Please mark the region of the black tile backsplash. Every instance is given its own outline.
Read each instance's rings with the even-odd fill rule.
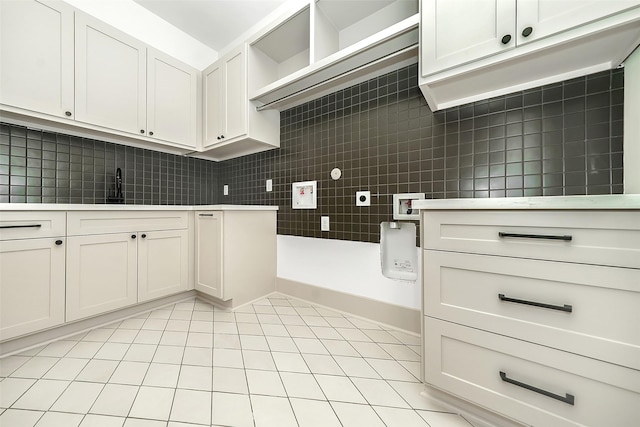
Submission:
[[[613,70],[432,113],[417,87],[417,65],[412,65],[323,97],[281,113],[281,148],[218,163],[10,125],[0,124],[0,202],[57,203],[103,203],[112,190],[116,167],[122,168],[126,203],[163,205],[232,204],[265,204],[278,206],[278,234],[373,242],[379,242],[379,222],[392,220],[392,194],[397,193],[426,193],[426,198],[454,198],[622,193],[623,70]],[[314,210],[291,210],[291,186],[292,182],[318,180],[318,208]],[[372,207],[355,207],[355,191],[371,190]],[[330,216],[332,232],[320,232],[320,219],[324,215]],[[334,166],[343,170],[342,178],[334,182],[329,175]],[[273,192],[265,192],[265,180],[273,179]],[[230,186],[229,196],[221,194],[224,183]]]
[[[230,185],[230,196],[220,196],[220,203],[248,204],[253,203],[279,205],[278,234],[374,242],[379,242],[379,223],[392,220],[392,194],[397,193],[426,193],[427,198],[501,197],[622,193],[623,70],[613,70],[432,113],[417,87],[417,65],[412,65],[288,110],[281,113],[281,149],[221,162],[220,183]],[[308,180],[318,180],[318,210],[291,210],[291,183]],[[372,207],[355,207],[355,193],[359,190],[371,190]],[[320,216],[330,215],[332,232],[320,232]],[[342,169],[343,176],[338,182],[330,179],[330,172],[335,166]],[[273,179],[273,192],[265,192],[266,179]]]
[[[185,157],[72,136],[41,131],[13,125],[0,124],[0,202],[41,203],[69,203],[102,204],[115,190],[114,180],[117,167],[122,169],[124,199],[126,204],[173,205],[215,204],[219,187],[216,183],[217,164],[209,161]]]

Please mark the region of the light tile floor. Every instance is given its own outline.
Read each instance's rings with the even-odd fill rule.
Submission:
[[[473,427],[468,421],[428,401],[420,395],[420,341],[419,337],[278,294],[274,294],[255,303],[229,312],[198,300],[177,303],[15,355],[0,359],[0,427],[185,427],[189,426],[280,427],[294,426],[395,427]]]

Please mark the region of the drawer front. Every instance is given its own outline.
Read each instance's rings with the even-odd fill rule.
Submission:
[[[67,227],[69,235],[85,235],[130,232],[159,230],[182,229],[188,228],[188,213],[185,211],[137,211],[133,212],[121,211],[99,211],[97,212],[69,212],[67,218]]]
[[[424,310],[427,315],[451,321],[588,356],[640,370],[640,270],[632,269],[459,253],[425,250],[423,255],[424,287]]]
[[[636,268],[640,268],[640,211],[501,211],[425,211],[422,216],[423,238],[423,248],[462,252],[584,263]]]
[[[66,212],[28,211],[2,211],[0,214],[0,240],[9,240],[52,237],[63,236],[66,234]]]
[[[427,383],[530,426],[601,426],[636,427],[640,416],[640,371],[634,370],[487,332],[431,318],[425,316],[425,378]]]

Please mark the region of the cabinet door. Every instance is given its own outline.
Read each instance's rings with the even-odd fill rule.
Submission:
[[[424,0],[421,4],[421,63],[422,75],[426,76],[450,68],[477,60],[500,52],[515,47],[516,9],[516,0]]]
[[[137,303],[137,239],[135,234],[120,233],[116,234],[94,235],[69,237],[67,241],[67,279],[66,302],[66,320],[71,321],[99,314]]]
[[[223,273],[222,269],[223,245],[223,212],[196,212],[196,280],[195,289],[209,295],[222,299],[230,299],[229,292],[223,292]]]
[[[139,41],[106,25],[101,22],[81,13],[76,13],[75,75],[76,120],[117,130],[146,135],[146,46]]]
[[[248,102],[246,68],[246,51],[244,45],[229,54],[224,60],[224,83],[225,96],[224,121],[223,126],[224,128],[223,139],[227,140],[241,135],[247,133],[247,106]]]
[[[225,102],[222,77],[223,79],[223,72],[221,62],[217,62],[203,72],[204,106],[204,148],[220,142],[220,137],[224,134],[223,125],[223,111]]]
[[[74,94],[73,45],[73,9],[67,4],[60,1],[4,1],[0,2],[0,49],[1,53],[0,68],[0,103],[30,110],[62,117],[73,116]]]
[[[155,231],[138,233],[139,238],[138,247],[138,302],[145,301],[188,290],[188,230],[169,230],[167,231]]]
[[[517,30],[518,44],[523,44],[535,40],[597,20],[627,9],[640,6],[640,0],[589,0],[569,1],[547,0],[518,0],[517,9]],[[528,27],[532,30],[524,32]]]
[[[147,113],[148,135],[161,140],[196,148],[196,117],[197,95],[197,82],[198,74],[196,70],[170,57],[152,49],[147,49],[147,88],[148,106]]]
[[[55,238],[0,241],[0,341],[12,338],[64,323],[65,285],[65,248],[64,241],[60,239],[63,244],[57,246]]]

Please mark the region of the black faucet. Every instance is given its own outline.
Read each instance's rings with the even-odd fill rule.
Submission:
[[[109,204],[124,204],[124,197],[122,191],[122,173],[121,168],[117,168],[115,178],[115,188],[114,195],[109,194],[106,201]]]
[[[116,194],[116,198],[120,198],[121,199],[123,198],[122,191],[122,173],[120,168],[117,168],[116,173],[115,180]]]

